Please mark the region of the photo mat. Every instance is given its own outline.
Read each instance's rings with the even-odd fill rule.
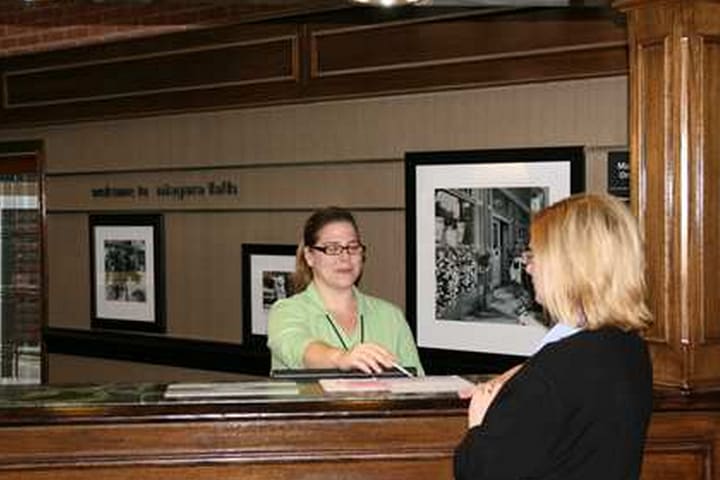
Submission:
[[[531,215],[547,206],[584,188],[584,157],[582,147],[550,148],[407,153],[406,158],[408,285],[408,318],[414,329],[419,347],[427,349],[523,356],[531,355],[549,327],[542,309],[535,301],[531,278],[526,273],[523,253],[528,247]]]
[[[93,215],[89,216],[90,232],[92,292],[91,293],[91,327],[161,332],[165,332],[164,303],[164,263],[162,247],[163,237],[163,220],[161,215]]]
[[[295,257],[297,246],[291,245],[244,243],[242,247],[242,279],[243,343],[247,346],[264,349],[267,338],[267,325],[269,310],[276,301],[294,295],[292,276],[295,270]]]

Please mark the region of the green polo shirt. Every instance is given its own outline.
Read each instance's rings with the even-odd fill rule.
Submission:
[[[310,342],[319,341],[340,349],[351,349],[362,341],[381,345],[396,356],[400,365],[408,367],[415,367],[419,375],[423,373],[414,339],[402,312],[398,307],[386,301],[361,293],[357,288],[353,289],[361,322],[359,322],[352,335],[348,335],[333,319],[324,306],[315,286],[312,282],[305,290],[289,298],[277,301],[270,310],[268,324],[268,346],[272,353],[272,369],[291,369],[304,368],[303,361],[304,352]]]

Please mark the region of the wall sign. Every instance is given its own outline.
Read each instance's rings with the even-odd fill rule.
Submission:
[[[630,163],[628,151],[608,151],[607,170],[607,191],[611,194],[627,200],[630,196]]]
[[[153,187],[143,186],[136,186],[132,187],[124,186],[119,187],[107,185],[102,187],[92,188],[90,193],[92,198],[149,198],[153,196],[160,198],[172,199],[181,201],[186,199],[210,196],[214,197],[221,196],[237,195],[239,190],[237,184],[227,180],[221,181],[211,181],[205,184],[183,185],[178,185],[164,184]]]

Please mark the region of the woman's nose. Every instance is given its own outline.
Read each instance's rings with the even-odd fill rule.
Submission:
[[[527,274],[532,275],[533,273],[534,267],[533,269],[533,264],[534,263],[530,262],[525,265],[525,272],[526,270]]]

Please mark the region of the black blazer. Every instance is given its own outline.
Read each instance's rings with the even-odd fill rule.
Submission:
[[[596,331],[583,331],[546,346],[527,360],[524,366],[503,386],[486,414],[483,424],[469,430],[455,452],[455,476],[457,480],[523,479],[604,480],[635,479],[639,478],[645,435],[652,409],[652,369],[646,345],[638,335],[613,328],[606,328]]]

